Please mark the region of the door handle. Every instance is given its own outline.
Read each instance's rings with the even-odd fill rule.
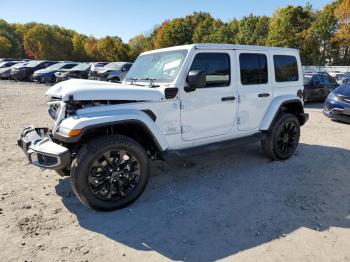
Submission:
[[[220,99],[223,101],[231,101],[235,100],[235,97],[233,96],[231,97],[224,97]]]
[[[258,94],[258,97],[268,97],[271,95],[268,93],[262,93]]]

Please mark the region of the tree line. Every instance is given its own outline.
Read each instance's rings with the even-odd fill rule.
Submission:
[[[350,0],[335,0],[319,10],[314,10],[310,4],[303,6],[288,6],[276,10],[271,17],[265,16],[258,16],[251,14],[240,19],[232,19],[226,22],[213,18],[209,13],[197,12],[187,16],[164,21],[161,25],[156,25],[149,35],[137,35],[124,44],[119,36],[108,36],[98,39],[92,36],[88,36],[59,26],[36,23],[18,24],[10,24],[0,18],[0,57],[26,58],[60,60],[91,61],[133,61],[142,52],[153,49],[192,43],[221,43],[244,44],[299,48],[303,65],[350,65]]]

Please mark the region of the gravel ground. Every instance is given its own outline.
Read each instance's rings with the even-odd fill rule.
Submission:
[[[0,180],[0,261],[165,261],[170,260],[203,261],[221,260],[236,261],[350,261],[350,125],[334,122],[323,116],[321,112],[321,104],[306,104],[306,110],[310,115],[310,120],[302,129],[301,143],[294,157],[284,162],[271,162],[264,157],[258,144],[249,145],[237,150],[215,153],[171,163],[155,163],[149,185],[139,200],[129,207],[115,212],[103,213],[87,209],[76,199],[69,185],[69,178],[61,178],[52,171],[42,170],[28,164],[22,152],[16,145],[16,140],[22,128],[32,124],[39,126],[53,125],[47,114],[44,93],[47,87],[31,83],[18,83],[10,81],[0,81]]]

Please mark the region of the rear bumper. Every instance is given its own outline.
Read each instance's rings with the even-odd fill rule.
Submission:
[[[28,127],[23,130],[17,142],[19,147],[21,147],[24,152],[30,163],[43,168],[52,169],[62,169],[70,165],[70,153],[68,149],[52,141],[47,128],[38,128]]]
[[[350,123],[350,108],[342,109],[338,108],[334,108],[330,110],[328,108],[324,107],[323,110],[323,114],[328,117],[333,119],[348,123]]]

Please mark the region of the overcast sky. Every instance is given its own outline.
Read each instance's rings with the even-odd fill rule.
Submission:
[[[315,9],[321,8],[331,1],[327,0],[296,0],[292,1],[284,0],[254,0],[244,1],[222,0],[175,0],[171,1],[159,0],[86,0],[0,0],[0,18],[12,23],[16,22],[23,23],[35,21],[47,24],[54,24],[66,27],[88,35],[92,35],[99,37],[108,35],[115,36],[119,36],[126,42],[132,37],[141,33],[147,33],[157,24],[161,24],[164,20],[187,15],[195,11],[205,11],[211,13],[211,15],[224,21],[228,21],[232,18],[240,18],[251,13],[258,15],[271,15],[275,9],[289,5],[304,5],[309,1]]]

